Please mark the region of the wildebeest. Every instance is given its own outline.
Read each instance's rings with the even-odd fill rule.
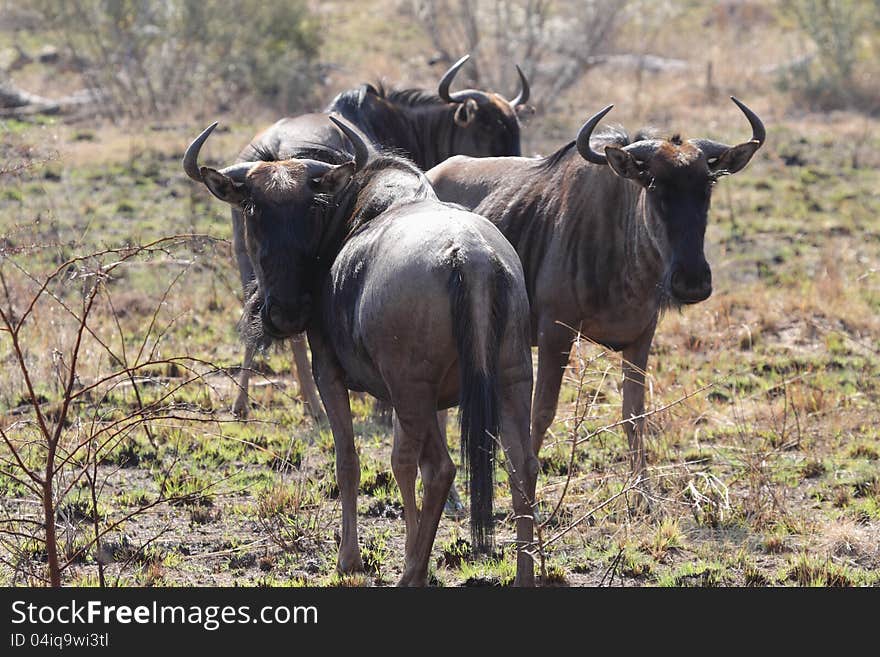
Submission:
[[[576,329],[589,338],[623,354],[623,412],[633,474],[641,477],[647,467],[644,446],[644,380],[649,350],[658,320],[663,310],[708,299],[712,290],[711,270],[703,252],[712,185],[721,177],[742,170],[766,138],[761,119],[734,97],[752,127],[752,139],[733,147],[705,139],[630,139],[619,129],[593,137],[605,152],[596,152],[590,142],[595,127],[613,106],[608,106],[585,123],[575,140],[547,158],[492,158],[477,160],[455,156],[427,173],[440,199],[459,203],[494,222],[515,247],[522,261],[531,307],[532,342],[537,345],[539,360],[532,416],[531,436],[536,454],[555,415],[561,383]]]
[[[406,529],[406,560],[400,585],[425,585],[432,543],[455,472],[435,412],[460,403],[462,455],[469,468],[472,537],[475,549],[486,551],[491,544],[494,451],[496,437],[503,448],[509,467],[517,531],[517,584],[533,585],[533,563],[526,551],[533,538],[532,508],[538,464],[530,445],[529,424],[532,372],[528,330],[528,303],[520,262],[513,248],[493,225],[481,217],[439,201],[421,171],[402,157],[372,153],[353,127],[334,118],[356,152],[354,161],[337,165],[306,159],[238,163],[220,171],[197,165],[198,152],[214,126],[204,131],[187,149],[183,167],[217,197],[242,211],[247,251],[257,279],[258,332],[279,340],[306,331],[313,356],[313,371],[334,435],[337,477],[344,519],[337,566],[341,572],[362,571],[356,524],[359,469],[347,390],[365,391],[390,403],[395,411],[392,469],[403,496]],[[421,472],[424,492],[420,511],[414,494],[417,468]]]
[[[464,56],[444,73],[436,95],[420,89],[389,90],[369,84],[339,94],[324,112],[281,119],[253,139],[239,154],[237,162],[283,160],[289,158],[308,158],[335,164],[344,163],[352,154],[350,144],[339,129],[328,118],[331,113],[339,114],[356,126],[372,144],[393,150],[413,160],[424,171],[453,155],[496,156],[520,154],[520,134],[516,110],[528,101],[530,93],[528,81],[517,65],[522,89],[514,99],[508,100],[496,93],[472,90],[450,93],[450,84],[470,56]],[[254,280],[254,272],[245,248],[244,225],[240,210],[232,208],[233,246],[243,288],[247,297]],[[304,400],[314,417],[320,417],[320,410],[314,384],[309,373],[307,353],[303,341],[295,339],[293,345],[295,368]],[[232,410],[238,417],[246,417],[248,410],[248,384],[256,345],[249,345],[246,350],[239,380],[239,391]]]

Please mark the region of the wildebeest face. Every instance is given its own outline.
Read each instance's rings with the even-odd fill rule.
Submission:
[[[470,91],[467,100],[457,106],[454,119],[457,129],[454,138],[454,152],[475,157],[488,156],[517,156],[521,155],[520,138],[520,124],[514,107],[503,97],[497,94]]]
[[[494,156],[517,156],[521,155],[519,113],[528,113],[532,108],[526,104],[530,96],[529,82],[520,67],[516,66],[520,82],[520,92],[510,101],[500,94],[470,89],[450,94],[450,86],[458,71],[470,59],[467,54],[450,67],[441,80],[438,89],[438,94],[441,99],[456,106],[453,117],[457,129],[454,135],[453,153],[477,157]]]
[[[317,209],[325,200],[320,196],[333,194],[346,185],[354,171],[354,162],[336,166],[316,161],[291,159],[282,161],[254,163],[238,183],[222,172],[203,167],[201,173],[206,185],[215,196],[240,208],[244,217],[246,247],[254,269],[262,299],[260,314],[264,332],[272,338],[285,338],[303,332],[311,319],[318,249],[323,232]]]
[[[704,253],[704,240],[712,187],[714,180],[700,151],[692,147],[688,149],[669,144],[668,152],[661,150],[654,159],[652,175],[653,184],[648,184],[646,198],[650,217],[655,217],[662,226],[661,231],[665,233],[668,250],[666,254],[667,269],[664,279],[664,290],[669,298],[678,303],[689,304],[707,299],[712,293],[712,279],[711,270]]]
[[[622,148],[606,147],[609,166],[619,175],[633,180],[645,188],[645,199],[648,220],[661,248],[666,267],[662,290],[673,303],[690,304],[705,300],[712,292],[711,270],[704,253],[704,240],[712,187],[715,178],[707,163],[705,156],[698,148],[675,137],[671,140],[652,144],[649,158],[643,161]]]
[[[581,128],[576,139],[577,150],[586,161],[599,165],[607,165],[619,176],[633,181],[643,188],[647,217],[655,236],[659,239],[666,267],[662,288],[670,302],[682,304],[696,303],[709,297],[712,290],[711,271],[704,255],[703,246],[712,185],[719,177],[737,172],[745,167],[767,138],[764,125],[756,114],[735,97],[730,97],[746,117],[752,129],[752,139],[733,146],[706,139],[692,139],[684,142],[676,135],[671,140],[645,139],[624,146],[605,144],[604,154],[596,152],[590,144],[590,138],[597,124],[614,106],[609,105],[589,119]]]

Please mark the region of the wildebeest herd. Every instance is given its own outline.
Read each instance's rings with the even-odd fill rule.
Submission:
[[[246,300],[242,323],[246,352],[235,413],[247,412],[247,376],[257,347],[292,337],[301,390],[314,415],[319,412],[301,334],[309,339],[314,379],[333,433],[343,518],[337,568],[344,573],[364,570],[358,546],[356,505],[360,474],[348,391],[366,392],[393,407],[392,469],[403,499],[406,528],[405,566],[400,585],[425,586],[433,541],[456,472],[437,411],[459,405],[463,464],[467,464],[472,542],[476,551],[491,551],[495,453],[499,445],[504,453],[516,523],[517,565],[515,584],[532,586],[535,494],[539,450],[554,416],[572,342],[578,333],[623,354],[623,411],[634,480],[645,489],[644,385],[648,354],[659,317],[666,308],[701,302],[712,293],[711,273],[703,248],[712,185],[722,176],[742,170],[766,138],[758,115],[734,98],[752,128],[752,138],[734,147],[705,139],[660,138],[610,129],[593,134],[611,105],[587,120],[575,139],[548,157],[521,157],[518,113],[529,99],[529,83],[517,66],[522,88],[514,100],[479,90],[449,91],[465,56],[443,75],[436,94],[416,89],[390,90],[367,84],[338,95],[325,112],[283,119],[253,139],[234,163],[220,170],[198,165],[199,152],[216,123],[191,142],[182,161],[186,173],[232,207],[233,243]],[[531,345],[538,346],[537,382],[533,401]],[[421,506],[416,501],[417,473],[424,483]]]

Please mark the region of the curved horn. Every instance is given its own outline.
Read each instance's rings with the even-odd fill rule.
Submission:
[[[200,149],[211,133],[217,126],[219,122],[214,122],[207,128],[189,145],[184,154],[182,162],[185,173],[192,179],[198,182],[204,182],[203,178],[199,170],[198,159]]]
[[[749,108],[735,97],[731,95],[731,100],[737,105],[744,114],[749,122],[753,133],[750,141],[757,143],[756,151],[763,144],[766,138],[766,130],[760,118]],[[708,160],[720,157],[723,153],[731,148],[729,145],[709,139],[693,139],[689,141],[701,150]]]
[[[590,138],[594,129],[601,119],[615,106],[613,104],[606,107],[592,117],[583,125],[578,134],[576,140],[576,146],[579,153],[585,160],[594,164],[607,165],[607,159],[605,155],[595,152],[590,145]]]
[[[521,84],[521,88],[520,92],[513,100],[509,101],[512,107],[516,108],[517,106],[528,102],[530,95],[530,87],[526,77],[519,65],[516,65],[516,69],[520,79]]]
[[[467,54],[454,63],[446,72],[441,79],[438,88],[438,94],[440,98],[447,102],[464,102],[463,99],[458,99],[449,95],[449,88],[452,82],[459,70],[469,59],[471,55]]]
[[[743,103],[735,97],[731,95],[731,100],[736,104],[745,115],[753,131],[752,141],[757,141],[760,146],[764,143],[766,136],[766,132],[763,124],[759,117]]]
[[[330,115],[329,119],[342,131],[352,144],[355,150],[355,170],[360,171],[367,163],[369,156],[369,149],[367,145],[360,136],[346,120]]]

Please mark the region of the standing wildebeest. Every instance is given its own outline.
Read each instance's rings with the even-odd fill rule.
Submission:
[[[528,438],[532,373],[528,329],[528,302],[520,263],[513,248],[489,221],[438,200],[423,174],[405,158],[372,154],[353,128],[334,119],[352,143],[356,161],[338,165],[303,159],[240,163],[219,171],[197,165],[198,152],[214,126],[204,131],[185,152],[184,167],[189,176],[204,183],[214,195],[242,211],[248,253],[255,270],[258,293],[250,297],[257,305],[259,331],[278,340],[306,331],[313,356],[313,371],[334,435],[343,524],[337,567],[343,572],[362,570],[356,524],[359,465],[355,448],[348,390],[365,391],[390,403],[395,411],[392,469],[403,497],[406,527],[406,560],[401,585],[425,585],[434,535],[456,471],[436,417],[436,409],[461,404],[462,455],[468,466],[474,548],[485,551],[491,545],[494,449],[497,436],[508,460],[518,542],[517,584],[533,585],[533,562],[525,551],[533,540],[532,503],[538,466]],[[414,489],[418,467],[425,487],[420,511]]]
[[[520,155],[520,134],[516,110],[527,102],[530,94],[527,80],[517,65],[522,87],[517,97],[509,101],[499,94],[474,90],[450,93],[449,89],[454,77],[470,56],[465,56],[453,65],[440,80],[437,96],[419,89],[387,90],[367,84],[339,94],[324,112],[281,119],[256,137],[239,154],[237,162],[284,160],[290,158],[308,158],[339,165],[352,155],[349,143],[339,129],[327,119],[331,113],[340,114],[359,129],[373,145],[394,150],[410,158],[424,171],[453,155],[495,156]],[[320,417],[317,393],[310,375],[305,344],[295,336],[293,346],[295,369],[301,392],[313,416]],[[233,246],[246,299],[254,280],[254,273],[245,245],[242,212],[232,207]],[[239,391],[232,410],[238,417],[246,417],[248,410],[248,385],[256,345],[247,345],[238,384]]]
[[[712,185],[722,176],[742,170],[766,138],[761,120],[737,99],[733,99],[752,125],[752,139],[734,147],[703,139],[640,139],[631,144],[623,131],[611,131],[594,138],[605,147],[602,155],[589,144],[594,129],[611,105],[592,117],[580,130],[577,139],[546,159],[492,158],[477,160],[455,157],[427,172],[440,200],[457,202],[494,222],[515,247],[522,261],[531,307],[532,343],[538,345],[538,365],[531,431],[536,454],[555,415],[560,387],[574,336],[573,328],[591,339],[623,354],[623,411],[633,474],[642,477],[646,467],[644,444],[644,379],[649,351],[658,318],[664,309],[703,301],[712,294],[711,273],[703,248]]]

